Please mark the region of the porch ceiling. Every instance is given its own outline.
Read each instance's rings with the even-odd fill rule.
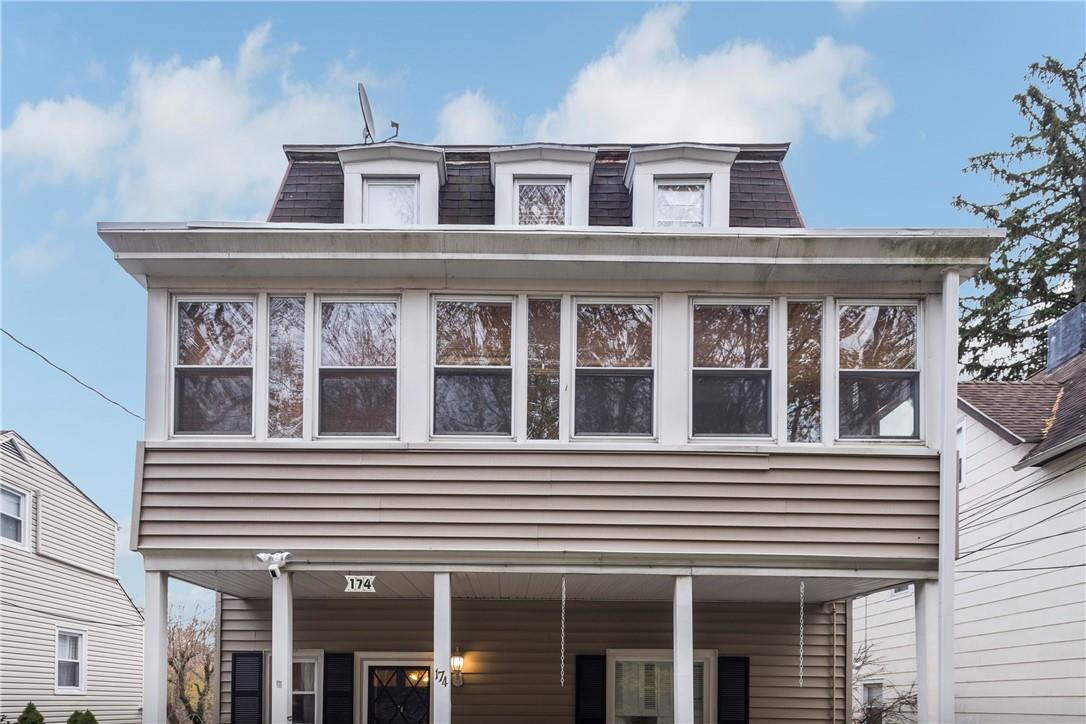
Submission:
[[[433,574],[425,571],[396,572],[384,571],[374,573],[376,593],[362,594],[345,592],[345,573],[367,575],[368,571],[346,569],[342,571],[295,571],[293,589],[295,598],[431,598],[433,594]],[[451,575],[453,598],[468,599],[544,600],[560,598],[562,575],[555,573],[457,572]],[[567,598],[575,600],[671,600],[673,589],[671,575],[602,574],[566,574]],[[731,601],[784,602],[798,599],[800,577],[784,575],[730,576],[704,575],[694,577],[694,600],[699,601]],[[172,571],[172,577],[237,597],[248,598],[265,598],[271,595],[270,578],[265,571]],[[857,577],[806,577],[806,599],[812,603],[839,600],[897,585],[906,579]]]

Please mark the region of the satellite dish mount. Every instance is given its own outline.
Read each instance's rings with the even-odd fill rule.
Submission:
[[[363,82],[358,82],[358,96],[364,123],[364,144],[369,144],[377,142],[374,135],[375,125],[372,109]],[[393,135],[381,141],[382,143],[399,137],[400,124],[395,121],[391,121],[391,126],[394,131]]]

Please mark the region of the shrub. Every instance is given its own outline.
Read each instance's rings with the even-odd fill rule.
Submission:
[[[18,718],[16,724],[44,724],[44,718],[38,710],[33,702],[29,702],[24,709],[22,713]]]
[[[67,724],[97,724],[97,720],[90,710],[83,711],[75,710],[67,720]]]

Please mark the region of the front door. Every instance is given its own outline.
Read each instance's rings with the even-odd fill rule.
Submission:
[[[371,665],[369,669],[367,689],[368,703],[368,724],[430,724],[430,674],[429,667],[387,665]]]

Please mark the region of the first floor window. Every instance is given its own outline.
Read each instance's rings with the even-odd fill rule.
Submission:
[[[292,670],[292,716],[291,721],[295,724],[315,724],[316,720],[317,700],[317,662],[312,659],[294,659]]]
[[[28,496],[24,493],[3,485],[0,489],[0,537],[7,541],[23,546],[27,545]]]
[[[395,435],[397,426],[397,381],[398,327],[396,302],[392,300],[345,301],[322,301],[320,305],[319,408],[319,434],[324,435]]]
[[[174,431],[179,433],[252,435],[254,334],[255,308],[252,300],[213,301],[183,300],[177,303],[177,344],[175,361],[174,400]]]
[[[56,687],[58,691],[73,693],[85,691],[85,632],[60,628],[56,632]]]
[[[516,179],[516,217],[518,225],[565,225],[569,223],[569,181],[565,179]]]
[[[656,180],[654,207],[656,227],[695,228],[707,226],[708,212],[707,196],[708,181],[704,179],[684,180]]]
[[[764,436],[770,434],[770,308],[768,304],[707,303],[694,303],[693,313],[692,432],[694,436]]]
[[[435,304],[433,431],[434,435],[494,435],[509,436],[512,432],[512,300],[438,300]]]
[[[613,721],[617,724],[674,724],[673,665],[670,656],[644,655],[614,655],[611,681]],[[708,697],[706,689],[706,672],[709,662],[707,658],[696,656],[694,664],[694,715],[696,724],[707,724],[712,683]]]
[[[366,179],[364,184],[365,188],[365,199],[363,205],[365,223],[392,227],[416,224],[418,220],[418,181],[414,179]]]
[[[605,435],[650,436],[654,434],[654,339],[653,335],[654,307],[652,303],[589,302],[577,304],[576,321],[576,351],[574,432],[578,435]]]

